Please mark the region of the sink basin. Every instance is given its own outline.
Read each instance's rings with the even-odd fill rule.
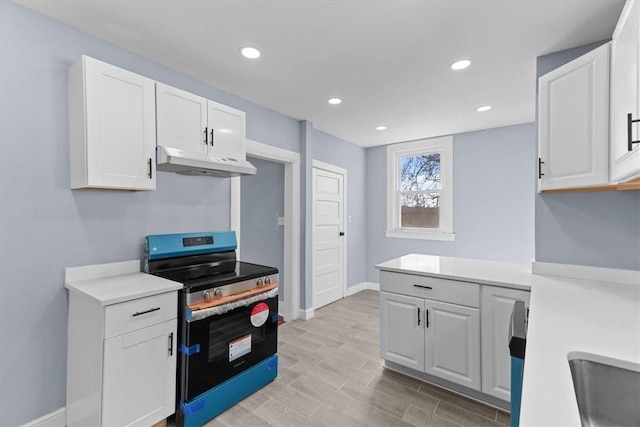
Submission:
[[[612,359],[586,353],[569,353],[569,363],[579,410],[582,426],[640,426],[640,364]]]

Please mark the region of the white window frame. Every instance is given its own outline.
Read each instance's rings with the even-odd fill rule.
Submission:
[[[453,230],[453,136],[447,136],[390,145],[387,146],[387,229],[385,233],[386,237],[430,240],[455,241],[455,234]],[[441,187],[439,200],[440,208],[440,228],[430,229],[400,227],[399,178],[400,157],[415,156],[426,153],[440,153]]]

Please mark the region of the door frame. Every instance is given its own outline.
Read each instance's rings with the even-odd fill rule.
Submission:
[[[284,306],[279,308],[279,313],[288,321],[297,319],[300,315],[300,259],[299,255],[300,249],[300,154],[295,152],[247,139],[246,144],[246,155],[283,164],[285,169],[284,184],[284,270],[288,282],[284,296]],[[240,177],[233,177],[231,181],[230,229],[235,230],[239,245],[240,240],[241,220],[241,184]],[[239,256],[241,248],[239,246],[237,251]]]
[[[347,229],[347,170],[338,166],[314,159],[312,159],[312,169],[324,170],[343,176],[343,201],[342,224],[342,230],[345,234],[343,240],[343,252],[342,256],[343,272],[343,298],[347,296],[347,236],[348,238]],[[316,309],[315,305],[313,301],[313,297],[315,286],[315,276],[314,272],[315,260],[315,252],[314,248],[315,242],[315,187],[312,182],[312,188],[311,203],[312,207],[311,230],[311,250],[312,254],[311,259],[311,278],[312,310]]]

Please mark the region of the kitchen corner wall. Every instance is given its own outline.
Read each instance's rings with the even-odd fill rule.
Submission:
[[[142,258],[144,236],[148,234],[229,229],[230,183],[228,179],[187,176],[164,172],[157,173],[157,191],[141,192],[69,190],[69,156],[67,88],[67,70],[83,53],[247,112],[247,138],[298,152],[300,142],[299,121],[236,97],[125,50],[47,18],[8,1],[0,1],[0,370],[0,426],[17,426],[65,406],[68,302],[63,285],[65,267]]]
[[[594,266],[599,267],[640,270],[640,191],[620,191],[616,192],[554,193],[535,194],[535,260],[541,262]],[[599,42],[554,53],[537,58],[537,78],[599,46],[607,41]]]
[[[346,232],[347,244],[347,287],[351,287],[366,281],[366,259],[365,255],[366,241],[366,220],[365,216],[366,196],[366,149],[334,136],[313,128],[313,124],[308,121],[302,121],[300,125],[301,138],[300,147],[302,168],[301,173],[301,187],[303,191],[301,202],[301,215],[302,219],[301,230],[303,246],[301,248],[301,275],[306,285],[301,291],[302,309],[313,309],[312,271],[312,243],[310,238],[312,231],[312,163],[314,159],[337,166],[347,170],[347,204],[345,208],[345,214],[347,218]]]
[[[453,135],[453,180],[454,184],[453,207],[453,226],[456,237],[455,242],[404,239],[385,237],[386,221],[386,193],[387,185],[386,146],[367,149],[367,240],[366,267],[367,281],[380,282],[375,264],[410,253],[416,253],[529,263],[533,257],[534,247],[534,209],[536,145],[534,123],[523,124]]]

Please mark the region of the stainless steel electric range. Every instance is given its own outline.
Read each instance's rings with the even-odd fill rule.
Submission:
[[[276,268],[236,261],[237,242],[235,232],[202,232],[184,234],[150,235],[145,238],[145,272],[183,283],[185,288],[179,293],[178,320],[178,340],[179,346],[177,389],[176,425],[200,426],[277,377],[278,272]]]

